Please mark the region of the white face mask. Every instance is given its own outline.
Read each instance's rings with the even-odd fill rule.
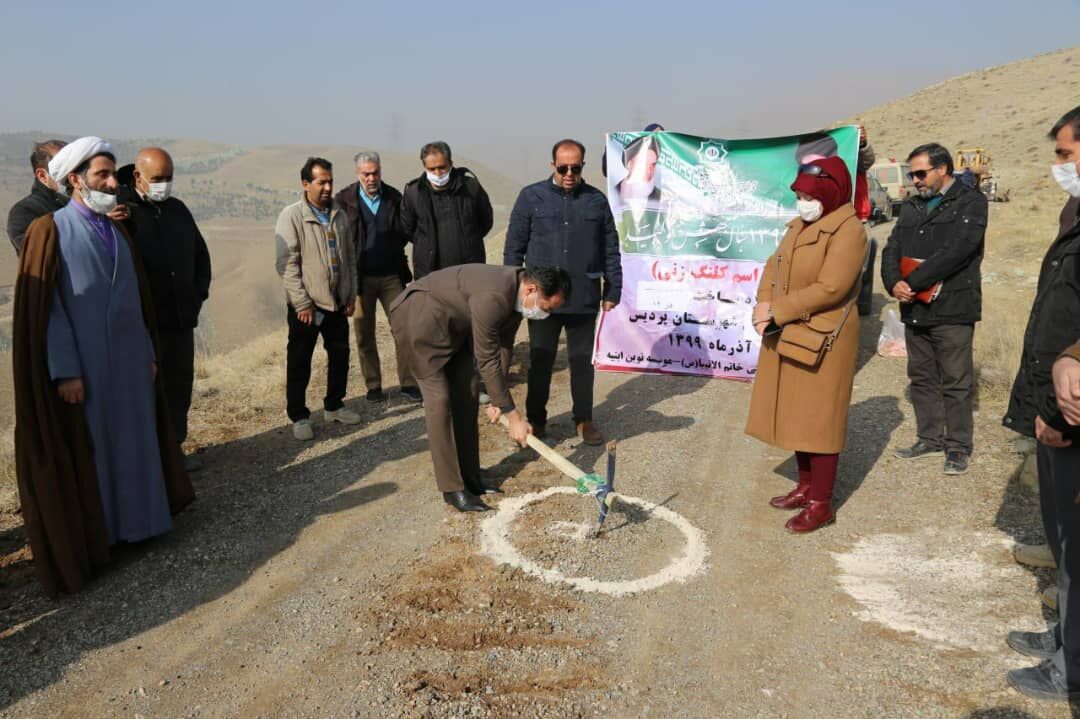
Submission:
[[[807,223],[813,222],[819,219],[823,213],[823,206],[821,202],[817,200],[797,200],[796,205],[797,211],[800,217]]]
[[[148,183],[148,189],[146,193],[147,198],[158,203],[170,198],[173,184],[170,180],[166,182],[152,183]]]
[[[428,180],[434,187],[442,187],[446,186],[450,179],[451,174],[449,171],[441,176],[436,175],[430,172],[425,173]]]
[[[1074,162],[1065,162],[1067,163],[1055,164],[1051,166],[1052,175],[1061,188],[1072,197],[1080,197],[1080,175]]]
[[[518,305],[518,310],[526,320],[542,320],[549,317],[550,313],[541,309],[538,305],[538,294],[534,294],[535,299],[533,308],[525,307],[523,302],[519,298]]]
[[[93,212],[100,215],[104,215],[113,210],[117,204],[117,199],[115,194],[113,194],[92,190],[83,185],[80,190],[84,204]]]

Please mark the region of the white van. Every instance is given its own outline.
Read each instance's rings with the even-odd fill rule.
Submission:
[[[879,181],[889,195],[892,205],[892,216],[898,216],[901,204],[910,196],[917,193],[913,182],[907,174],[910,168],[909,164],[905,162],[888,161],[876,163],[871,167],[869,172]]]

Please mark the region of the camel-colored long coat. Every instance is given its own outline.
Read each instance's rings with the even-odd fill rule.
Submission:
[[[832,348],[814,369],[780,356],[776,351],[779,334],[764,338],[756,373],[746,433],[769,444],[793,451],[838,454],[845,446],[847,421],[858,349],[859,331],[858,313],[853,306]],[[809,226],[798,218],[792,221],[777,251],[767,262],[757,294],[757,302],[770,302],[775,322],[781,326],[794,322],[808,322],[813,329],[829,333],[840,323],[845,304],[852,298],[864,264],[867,240],[865,230],[851,204],[846,204]]]

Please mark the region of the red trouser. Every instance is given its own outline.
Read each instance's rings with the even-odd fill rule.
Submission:
[[[806,452],[796,452],[796,458],[798,466],[799,483],[809,485],[807,496],[810,501],[827,501],[831,500],[836,479],[839,454],[821,454]]]

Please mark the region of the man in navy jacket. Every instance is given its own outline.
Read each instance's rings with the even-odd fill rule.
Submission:
[[[587,444],[602,444],[604,437],[592,421],[594,373],[591,356],[598,312],[611,310],[620,301],[622,274],[618,235],[606,196],[582,180],[585,148],[579,141],[568,139],[557,142],[552,151],[552,176],[522,189],[511,214],[504,250],[504,265],[555,266],[567,271],[575,289],[570,299],[551,314],[529,318],[530,355],[526,412],[535,436],[542,437],[545,430],[551,377],[560,335],[565,328],[571,379],[572,413],[577,431]]]

